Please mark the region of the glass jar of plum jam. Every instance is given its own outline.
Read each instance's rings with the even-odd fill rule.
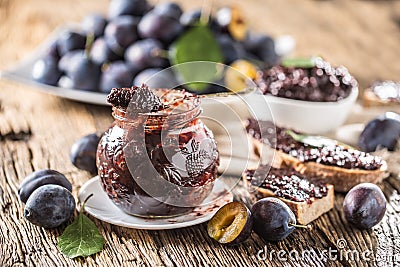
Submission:
[[[219,163],[219,157],[216,143],[212,133],[199,118],[202,111],[199,97],[182,90],[157,89],[151,91],[145,85],[141,87],[123,88],[114,88],[107,99],[113,106],[114,123],[104,134],[99,143],[97,154],[97,160],[98,172],[103,188],[110,198],[120,209],[129,214],[144,217],[171,217],[189,212],[195,207],[200,205],[212,190],[217,174],[217,170]]]

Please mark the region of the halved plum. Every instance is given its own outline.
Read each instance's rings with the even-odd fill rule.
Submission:
[[[241,202],[232,202],[227,204],[220,208],[208,223],[207,230],[209,236],[218,242],[224,244],[235,245],[240,243],[244,241],[250,237],[252,230],[253,222],[250,210]]]

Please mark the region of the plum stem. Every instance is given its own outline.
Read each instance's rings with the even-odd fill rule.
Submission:
[[[89,33],[86,38],[85,49],[85,54],[88,58],[95,38],[94,33]]]
[[[161,49],[157,48],[153,48],[155,49],[152,49],[150,53],[151,53],[151,56],[156,57],[161,57],[167,59],[169,58],[169,54],[168,50]]]
[[[88,200],[92,197],[93,197],[93,193],[89,195],[88,195],[84,201],[83,202],[81,206],[80,212],[81,214],[84,210],[84,208]]]
[[[312,225],[300,225],[292,223],[287,223],[291,226],[293,226],[297,228],[301,228],[305,229],[312,230]]]
[[[207,25],[209,21],[213,2],[212,0],[203,0],[203,3],[201,12],[200,21],[203,25]]]

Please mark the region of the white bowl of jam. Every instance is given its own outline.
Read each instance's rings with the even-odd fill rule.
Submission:
[[[319,134],[328,132],[335,129],[344,123],[358,97],[358,89],[357,82],[344,67],[333,67],[327,62],[321,60],[316,62],[315,67],[305,68],[276,66],[266,71],[259,73],[258,78],[256,82],[259,88],[256,92],[246,95],[245,98],[250,105],[255,118],[261,120],[273,120],[277,125],[291,128],[303,132],[311,134]]]

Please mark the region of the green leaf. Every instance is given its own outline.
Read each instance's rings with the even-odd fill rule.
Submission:
[[[174,65],[173,69],[177,72],[178,76],[182,78],[184,83],[187,83],[190,88],[200,92],[206,88],[210,82],[214,81],[221,77],[221,70],[218,64],[181,64],[195,61],[216,62],[218,63],[223,62],[223,55],[220,47],[209,28],[205,25],[199,24],[189,30],[173,43],[169,51],[169,56],[170,62]]]
[[[299,142],[315,147],[321,147],[340,144],[338,142],[338,141],[325,137],[321,136],[313,136],[309,135],[299,134],[296,133],[291,130],[287,130],[286,133],[290,135],[293,139]]]
[[[286,58],[282,60],[281,65],[285,67],[292,67],[307,68],[311,68],[315,66],[316,57],[313,57],[309,58]]]
[[[62,253],[70,258],[73,258],[81,256],[84,257],[89,256],[98,252],[102,250],[104,243],[104,239],[94,222],[90,220],[87,216],[83,214],[84,206],[88,198],[87,198],[82,206],[79,214],[75,221],[71,224],[65,229],[63,234],[59,237],[58,244],[59,248]]]

